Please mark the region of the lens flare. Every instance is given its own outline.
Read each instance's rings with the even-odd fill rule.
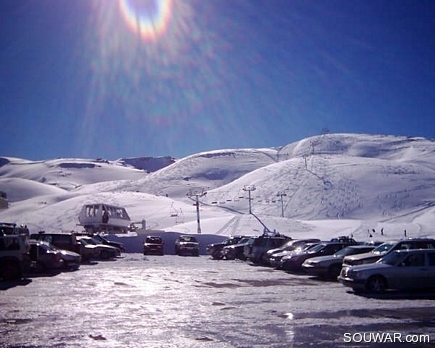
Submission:
[[[186,134],[194,132],[202,142],[207,133],[214,130],[219,120],[210,118],[208,110],[215,108],[219,101],[225,100],[219,80],[220,73],[229,70],[221,66],[221,55],[223,44],[217,35],[206,27],[213,12],[205,10],[211,6],[201,2],[199,6],[196,0],[91,0],[93,15],[90,19],[86,49],[90,63],[90,72],[87,83],[89,87],[83,120],[79,126],[81,130],[81,145],[86,153],[102,140],[106,147],[116,149],[122,146],[128,146],[132,148],[146,147],[158,147],[166,150],[164,154],[177,150],[179,142],[184,142]],[[110,136],[110,142],[105,135],[108,132],[128,134],[127,140],[122,136]],[[199,10],[207,14],[194,20]],[[210,90],[214,91],[210,100],[207,96]],[[219,111],[222,115],[227,113]]]
[[[145,41],[154,42],[167,31],[169,21],[170,21],[173,5],[172,0],[147,0],[143,1],[123,0],[119,0],[119,8],[123,18],[128,28],[134,33],[140,36]]]

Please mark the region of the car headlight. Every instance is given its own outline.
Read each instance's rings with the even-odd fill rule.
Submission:
[[[358,271],[360,272],[351,269],[347,272],[347,276],[350,278],[355,279],[360,279],[364,278],[364,272]]]

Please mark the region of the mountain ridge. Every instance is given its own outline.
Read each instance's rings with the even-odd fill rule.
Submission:
[[[57,159],[42,161],[31,161],[9,157],[0,157],[0,189],[8,194],[10,208],[0,212],[0,220],[23,222],[43,227],[45,211],[54,216],[46,222],[50,227],[69,230],[76,228],[78,210],[83,203],[103,201],[125,206],[135,221],[147,220],[152,228],[192,231],[196,222],[196,213],[192,206],[194,195],[201,191],[201,214],[212,233],[223,233],[223,226],[231,225],[230,232],[242,231],[241,216],[248,214],[249,202],[253,212],[273,224],[295,226],[305,225],[294,221],[317,221],[362,220],[361,226],[394,223],[413,224],[415,230],[429,231],[433,222],[435,187],[435,141],[424,138],[384,135],[350,134],[343,133],[314,136],[284,146],[258,149],[224,149],[198,153],[179,159],[160,157],[155,160],[161,168],[152,171],[143,168],[143,163],[153,167],[152,157],[124,160]],[[134,167],[135,163],[141,163],[141,168]]]

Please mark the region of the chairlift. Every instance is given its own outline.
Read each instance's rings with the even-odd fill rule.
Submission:
[[[173,201],[170,208],[170,216],[173,217],[177,217],[178,215],[178,211],[173,207],[174,203]]]

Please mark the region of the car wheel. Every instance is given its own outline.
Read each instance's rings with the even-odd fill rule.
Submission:
[[[384,277],[380,276],[373,276],[368,279],[366,286],[366,289],[371,292],[381,293],[385,291],[387,287],[387,283]]]
[[[341,265],[331,265],[329,268],[329,277],[332,279],[337,280],[337,277],[340,275],[341,269],[342,268]]]

